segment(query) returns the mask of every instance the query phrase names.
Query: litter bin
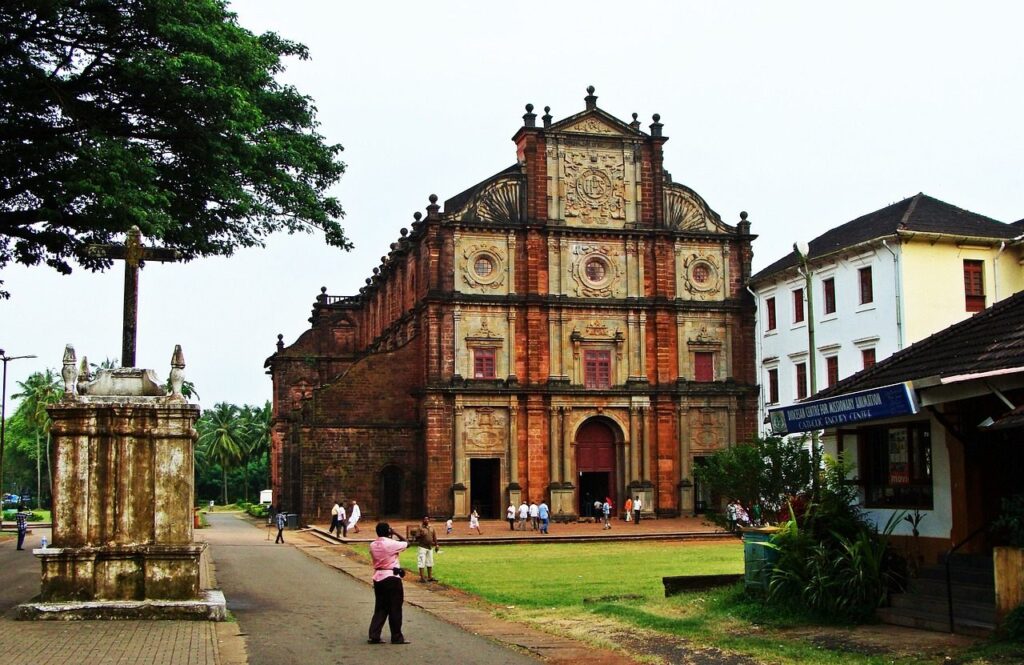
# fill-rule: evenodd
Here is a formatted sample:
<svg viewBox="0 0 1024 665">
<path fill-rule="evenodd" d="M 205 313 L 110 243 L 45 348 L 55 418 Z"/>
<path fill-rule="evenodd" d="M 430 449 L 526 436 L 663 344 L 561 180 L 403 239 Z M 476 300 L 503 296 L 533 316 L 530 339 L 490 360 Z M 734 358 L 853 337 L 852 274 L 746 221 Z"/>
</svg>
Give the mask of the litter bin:
<svg viewBox="0 0 1024 665">
<path fill-rule="evenodd" d="M 778 527 L 762 527 L 758 528 L 741 528 L 744 551 L 744 578 L 746 590 L 755 589 L 765 593 L 768 589 L 769 576 L 774 564 L 778 559 L 778 552 L 765 545 L 778 530 Z"/>
<path fill-rule="evenodd" d="M 298 515 L 294 513 L 287 513 L 287 525 L 289 529 L 298 529 Z"/>
</svg>

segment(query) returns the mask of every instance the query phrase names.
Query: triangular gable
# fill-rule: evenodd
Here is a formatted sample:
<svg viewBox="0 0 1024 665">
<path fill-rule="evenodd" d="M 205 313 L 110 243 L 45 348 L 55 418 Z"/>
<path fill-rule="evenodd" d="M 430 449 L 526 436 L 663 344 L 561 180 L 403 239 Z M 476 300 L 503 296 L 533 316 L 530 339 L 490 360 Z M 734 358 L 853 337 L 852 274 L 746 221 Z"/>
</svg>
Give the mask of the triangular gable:
<svg viewBox="0 0 1024 665">
<path fill-rule="evenodd" d="M 644 133 L 634 128 L 600 109 L 593 109 L 576 114 L 551 125 L 548 131 L 557 131 L 610 136 L 640 136 Z"/>
</svg>

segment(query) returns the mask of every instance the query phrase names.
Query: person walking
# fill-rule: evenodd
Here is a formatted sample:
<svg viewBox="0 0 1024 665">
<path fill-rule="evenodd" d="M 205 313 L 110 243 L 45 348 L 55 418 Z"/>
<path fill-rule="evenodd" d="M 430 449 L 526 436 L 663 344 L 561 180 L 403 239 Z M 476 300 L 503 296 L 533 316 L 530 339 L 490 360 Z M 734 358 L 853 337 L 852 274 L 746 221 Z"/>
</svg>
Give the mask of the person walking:
<svg viewBox="0 0 1024 665">
<path fill-rule="evenodd" d="M 543 534 L 548 534 L 550 512 L 546 502 L 542 501 L 538 508 L 538 512 L 540 523 L 540 532 Z"/>
<path fill-rule="evenodd" d="M 536 502 L 532 501 L 529 506 L 529 513 L 531 525 L 531 529 L 535 531 L 539 530 L 539 508 Z"/>
<path fill-rule="evenodd" d="M 634 524 L 639 525 L 641 518 L 641 511 L 643 507 L 643 503 L 640 497 L 636 496 L 633 502 Z"/>
<path fill-rule="evenodd" d="M 514 531 L 515 527 L 516 513 L 516 509 L 514 505 L 510 503 L 507 509 L 506 514 L 506 518 L 510 526 L 510 530 Z"/>
<path fill-rule="evenodd" d="M 430 524 L 430 517 L 424 516 L 417 532 L 417 536 L 416 541 L 418 546 L 417 559 L 417 564 L 420 581 L 424 583 L 436 581 L 432 572 L 434 564 L 434 554 L 438 549 L 437 536 L 435 530 Z M 426 576 L 423 574 L 426 569 Z"/>
<path fill-rule="evenodd" d="M 519 530 L 526 530 L 526 524 L 529 514 L 529 508 L 525 500 L 523 500 L 519 508 L 519 521 L 518 526 Z"/>
<path fill-rule="evenodd" d="M 337 530 L 337 534 L 340 538 L 341 531 L 339 523 L 339 516 L 340 502 L 336 500 L 331 510 L 331 521 L 329 529 L 329 534 L 334 535 L 336 528 Z"/>
<path fill-rule="evenodd" d="M 27 532 L 27 524 L 30 513 L 25 510 L 24 504 L 19 504 L 17 507 L 17 512 L 15 516 L 17 529 L 17 550 L 23 550 L 23 545 Z"/>
<path fill-rule="evenodd" d="M 348 523 L 348 529 L 353 530 L 354 533 L 359 533 L 358 523 L 361 517 L 361 511 L 357 501 L 353 498 Z"/>
<path fill-rule="evenodd" d="M 348 524 L 348 519 L 343 500 L 338 503 L 338 519 L 339 531 L 342 538 L 347 538 Z"/>
<path fill-rule="evenodd" d="M 603 525 L 602 530 L 611 529 L 610 519 L 611 509 L 610 501 L 606 498 L 604 502 L 601 505 L 601 509 L 603 520 Z"/>
<path fill-rule="evenodd" d="M 402 632 L 404 593 L 402 578 L 405 574 L 399 563 L 399 554 L 408 547 L 408 543 L 385 522 L 377 523 L 375 530 L 377 537 L 369 546 L 374 571 L 372 579 L 375 599 L 374 610 L 369 627 L 368 644 L 382 644 L 381 636 L 384 624 L 388 622 L 392 644 L 409 644 Z"/>
<path fill-rule="evenodd" d="M 478 535 L 483 535 L 479 525 L 479 517 L 478 513 L 474 507 L 470 515 L 469 524 L 470 530 L 476 529 Z"/>
<path fill-rule="evenodd" d="M 632 499 L 627 496 L 627 498 L 624 504 L 625 520 L 626 522 L 632 521 Z"/>
<path fill-rule="evenodd" d="M 275 519 L 275 523 L 277 528 L 277 535 L 275 540 L 275 544 L 284 543 L 283 531 L 287 523 L 287 515 L 282 507 L 277 514 Z"/>
</svg>

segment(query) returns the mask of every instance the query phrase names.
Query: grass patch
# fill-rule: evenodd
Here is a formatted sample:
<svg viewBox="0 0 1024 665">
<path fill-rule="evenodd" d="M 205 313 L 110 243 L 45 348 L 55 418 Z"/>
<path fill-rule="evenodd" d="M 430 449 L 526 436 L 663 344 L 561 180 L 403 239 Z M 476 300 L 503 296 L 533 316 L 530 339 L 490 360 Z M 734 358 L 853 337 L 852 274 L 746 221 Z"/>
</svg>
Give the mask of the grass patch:
<svg viewBox="0 0 1024 665">
<path fill-rule="evenodd" d="M 767 665 L 940 665 L 949 661 L 962 665 L 1018 665 L 1024 661 L 1023 647 L 1010 643 L 987 642 L 965 650 L 930 643 L 926 632 L 913 643 L 871 638 L 845 624 L 824 624 L 801 607 L 766 606 L 760 598 L 746 594 L 741 583 L 728 587 L 665 598 L 661 580 L 663 576 L 739 573 L 743 570 L 742 545 L 735 541 L 703 543 L 653 542 L 565 543 L 463 546 L 443 544 L 433 574 L 442 582 L 493 603 L 497 616 L 597 644 L 617 644 L 636 658 L 657 659 L 674 658 L 666 644 L 721 657 L 729 663 L 729 654 L 741 655 Z M 401 563 L 415 579 L 415 544 L 401 556 Z M 355 545 L 352 549 L 368 560 L 367 545 Z"/>
</svg>

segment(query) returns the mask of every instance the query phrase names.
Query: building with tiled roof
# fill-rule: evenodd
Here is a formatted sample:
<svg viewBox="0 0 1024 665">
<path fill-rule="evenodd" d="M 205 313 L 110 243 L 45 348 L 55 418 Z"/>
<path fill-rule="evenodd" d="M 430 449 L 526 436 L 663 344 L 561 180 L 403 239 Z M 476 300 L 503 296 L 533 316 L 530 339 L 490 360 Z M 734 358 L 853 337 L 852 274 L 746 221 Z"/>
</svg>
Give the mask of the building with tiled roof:
<svg viewBox="0 0 1024 665">
<path fill-rule="evenodd" d="M 1001 563 L 1005 555 L 991 556 L 1003 536 L 991 527 L 1005 500 L 1024 491 L 1020 476 L 1024 463 L 1024 295 L 1023 291 L 1006 298 L 975 315 L 931 335 L 820 392 L 804 403 L 770 411 L 773 424 L 792 433 L 825 428 L 825 452 L 840 455 L 853 466 L 850 478 L 860 486 L 860 504 L 880 528 L 894 517 L 898 520 L 894 538 L 911 560 L 920 557 L 920 565 L 933 566 L 952 548 Z M 992 606 L 992 590 L 980 586 L 975 590 L 953 589 L 958 601 L 947 608 L 945 589 L 938 604 L 926 585 L 914 586 L 910 594 L 882 612 L 882 619 L 895 623 L 941 629 L 992 629 L 995 619 L 1019 603 L 1019 562 L 1010 577 L 996 573 L 994 584 L 1009 584 L 1009 595 L 995 594 L 996 607 Z M 971 584 L 982 584 L 984 568 L 973 564 Z M 918 519 L 915 527 L 899 516 L 906 513 Z"/>
<path fill-rule="evenodd" d="M 915 342 L 1023 289 L 1024 281 L 1022 229 L 949 204 L 921 193 L 840 225 L 809 241 L 800 256 L 795 250 L 753 275 L 750 285 L 757 298 L 757 363 L 761 385 L 761 418 L 763 423 L 767 408 L 788 405 L 861 370 Z"/>
</svg>

